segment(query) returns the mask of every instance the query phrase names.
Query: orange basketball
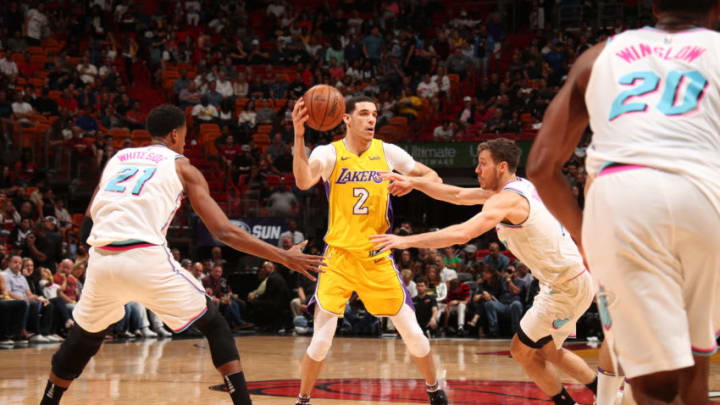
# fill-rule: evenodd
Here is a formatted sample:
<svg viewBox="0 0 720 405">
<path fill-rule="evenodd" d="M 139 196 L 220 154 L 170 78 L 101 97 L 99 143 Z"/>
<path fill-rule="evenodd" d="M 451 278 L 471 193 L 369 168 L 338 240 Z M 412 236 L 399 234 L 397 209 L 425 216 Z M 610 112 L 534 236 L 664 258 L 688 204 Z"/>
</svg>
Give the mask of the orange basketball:
<svg viewBox="0 0 720 405">
<path fill-rule="evenodd" d="M 303 96 L 304 103 L 309 115 L 307 123 L 311 128 L 320 131 L 328 131 L 333 129 L 339 125 L 342 120 L 342 117 L 345 111 L 345 103 L 344 98 L 340 91 L 332 86 L 322 84 L 311 87 Z"/>
</svg>

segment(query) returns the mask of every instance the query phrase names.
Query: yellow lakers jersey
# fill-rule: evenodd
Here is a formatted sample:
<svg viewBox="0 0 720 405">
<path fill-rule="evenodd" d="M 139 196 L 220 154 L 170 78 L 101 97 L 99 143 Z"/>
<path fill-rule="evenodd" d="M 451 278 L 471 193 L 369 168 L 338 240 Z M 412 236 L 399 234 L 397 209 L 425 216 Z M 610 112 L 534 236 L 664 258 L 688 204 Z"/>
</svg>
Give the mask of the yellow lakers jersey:
<svg viewBox="0 0 720 405">
<path fill-rule="evenodd" d="M 388 183 L 379 177 L 378 172 L 389 170 L 381 140 L 374 139 L 370 147 L 358 157 L 346 148 L 345 143 L 341 140 L 332 143 L 336 154 L 336 163 L 331 175 L 326 181 L 325 186 L 329 204 L 329 222 L 325 242 L 332 247 L 354 251 L 367 251 L 369 256 L 375 256 L 369 236 L 387 232 L 392 222 L 392 208 L 387 188 Z"/>
</svg>

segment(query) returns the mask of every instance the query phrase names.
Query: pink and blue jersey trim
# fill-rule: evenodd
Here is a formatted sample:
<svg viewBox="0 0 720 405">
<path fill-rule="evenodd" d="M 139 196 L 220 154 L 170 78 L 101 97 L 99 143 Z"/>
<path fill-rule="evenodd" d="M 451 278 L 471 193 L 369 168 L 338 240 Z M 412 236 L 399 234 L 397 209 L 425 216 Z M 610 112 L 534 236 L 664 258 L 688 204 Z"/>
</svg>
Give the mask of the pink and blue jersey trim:
<svg viewBox="0 0 720 405">
<path fill-rule="evenodd" d="M 719 348 L 717 344 L 715 344 L 712 348 L 706 349 L 698 348 L 694 346 L 691 346 L 692 351 L 693 355 L 701 357 L 709 357 L 717 353 Z M 714 336 L 716 340 L 720 337 L 720 330 L 716 331 Z"/>
<path fill-rule="evenodd" d="M 114 242 L 104 246 L 98 247 L 105 250 L 116 251 L 126 251 L 139 248 L 151 247 L 156 245 L 143 241 L 137 240 L 128 240 L 124 241 Z"/>
<path fill-rule="evenodd" d="M 647 166 L 634 164 L 627 164 L 612 162 L 608 162 L 603 165 L 598 173 L 598 177 L 612 174 L 616 173 L 630 170 L 643 169 L 648 168 Z"/>
</svg>

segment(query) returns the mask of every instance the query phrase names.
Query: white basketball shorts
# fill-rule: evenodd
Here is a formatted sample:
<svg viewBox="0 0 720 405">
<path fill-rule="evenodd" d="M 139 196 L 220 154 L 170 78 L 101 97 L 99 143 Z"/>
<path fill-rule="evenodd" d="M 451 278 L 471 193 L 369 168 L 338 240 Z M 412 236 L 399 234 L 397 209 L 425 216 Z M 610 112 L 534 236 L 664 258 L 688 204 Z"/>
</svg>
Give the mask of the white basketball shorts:
<svg viewBox="0 0 720 405">
<path fill-rule="evenodd" d="M 616 302 L 609 307 L 610 318 L 604 326 L 614 338 L 614 352 L 628 378 L 688 367 L 694 364 L 693 355 L 710 356 L 717 350 L 716 335 L 719 328 L 720 302 L 720 217 L 704 194 L 684 176 L 638 166 L 616 166 L 599 174 L 590 188 L 585 204 L 582 239 L 590 270 L 607 292 L 608 300 Z"/>
<path fill-rule="evenodd" d="M 520 322 L 520 328 L 534 343 L 542 339 L 551 336 L 557 349 L 561 348 L 567 337 L 575 333 L 577 320 L 585 313 L 592 303 L 595 291 L 590 274 L 582 269 L 578 269 L 581 273 L 576 277 L 560 285 L 552 287 L 541 285 L 540 291 L 534 299 L 533 305 L 525 314 Z"/>
<path fill-rule="evenodd" d="M 84 329 L 91 333 L 99 332 L 123 318 L 125 312 L 124 305 L 131 301 L 138 302 L 153 312 L 175 332 L 181 332 L 206 312 L 207 307 L 204 289 L 201 283 L 174 261 L 169 250 L 163 246 L 152 245 L 123 251 L 113 251 L 102 248 L 91 248 L 85 282 L 80 299 L 73 312 L 74 319 Z"/>
</svg>

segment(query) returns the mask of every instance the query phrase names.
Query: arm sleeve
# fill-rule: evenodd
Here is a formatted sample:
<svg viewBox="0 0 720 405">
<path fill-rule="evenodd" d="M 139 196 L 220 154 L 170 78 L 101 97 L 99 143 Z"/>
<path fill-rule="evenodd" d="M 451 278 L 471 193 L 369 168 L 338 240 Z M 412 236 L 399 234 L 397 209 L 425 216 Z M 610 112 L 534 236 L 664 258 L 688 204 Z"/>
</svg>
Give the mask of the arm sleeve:
<svg viewBox="0 0 720 405">
<path fill-rule="evenodd" d="M 408 174 L 415 168 L 415 160 L 410 154 L 400 147 L 396 145 L 384 143 L 383 145 L 386 157 L 386 159 L 391 171 L 396 170 L 402 174 Z"/>
<path fill-rule="evenodd" d="M 321 145 L 316 147 L 311 153 L 308 159 L 309 163 L 315 160 L 319 160 L 322 164 L 323 168 L 322 172 L 322 176 L 323 180 L 327 180 L 332 174 L 335 165 L 336 155 L 334 146 L 330 144 L 326 145 Z"/>
</svg>

